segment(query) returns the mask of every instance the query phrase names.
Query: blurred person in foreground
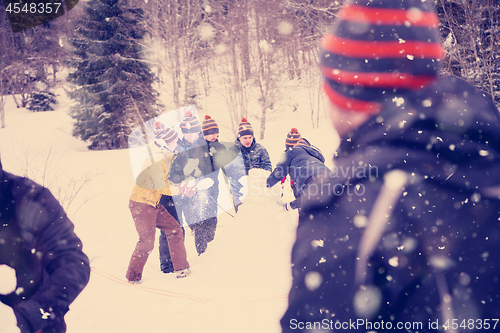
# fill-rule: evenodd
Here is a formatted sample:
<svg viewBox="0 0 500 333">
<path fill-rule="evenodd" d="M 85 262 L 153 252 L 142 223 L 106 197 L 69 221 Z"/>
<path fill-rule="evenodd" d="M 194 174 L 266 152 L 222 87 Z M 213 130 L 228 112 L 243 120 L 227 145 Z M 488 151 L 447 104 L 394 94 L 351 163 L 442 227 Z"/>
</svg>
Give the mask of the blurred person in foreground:
<svg viewBox="0 0 500 333">
<path fill-rule="evenodd" d="M 438 67 L 445 54 L 437 30 L 439 22 L 431 1 L 411 0 L 379 0 L 375 1 L 351 1 L 341 9 L 331 32 L 325 35 L 322 42 L 321 69 L 325 80 L 324 89 L 331 102 L 331 121 L 342 138 L 329 179 L 330 194 L 309 200 L 303 206 L 292 256 L 293 283 L 289 296 L 289 306 L 281 321 L 283 332 L 311 331 L 318 332 L 347 329 L 351 332 L 386 332 L 489 331 L 500 326 L 500 144 L 500 116 L 490 97 L 457 77 L 438 77 Z"/>
<path fill-rule="evenodd" d="M 74 232 L 74 225 L 68 218 L 59 203 L 47 189 L 26 178 L 16 176 L 4 171 L 0 165 L 0 302 L 11 307 L 15 316 L 4 313 L 7 308 L 2 304 L 0 318 L 0 331 L 8 333 L 12 332 L 31 333 L 59 333 L 66 332 L 65 316 L 71 304 L 88 283 L 90 275 L 89 259 L 82 251 L 82 243 Z"/>
</svg>

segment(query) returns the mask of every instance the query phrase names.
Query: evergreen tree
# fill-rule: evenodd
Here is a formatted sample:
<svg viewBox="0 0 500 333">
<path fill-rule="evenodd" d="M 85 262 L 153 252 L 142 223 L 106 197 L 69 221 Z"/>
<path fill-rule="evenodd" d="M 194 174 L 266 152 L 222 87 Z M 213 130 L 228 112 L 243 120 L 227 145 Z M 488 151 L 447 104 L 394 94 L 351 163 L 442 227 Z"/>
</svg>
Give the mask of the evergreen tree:
<svg viewBox="0 0 500 333">
<path fill-rule="evenodd" d="M 72 116 L 76 121 L 74 127 L 74 135 L 90 142 L 90 148 L 127 148 L 127 137 L 139 123 L 158 115 L 157 93 L 152 87 L 155 77 L 141 58 L 141 41 L 145 34 L 142 9 L 131 6 L 126 0 L 90 0 L 85 5 L 86 16 L 77 23 L 75 35 L 71 42 L 74 48 L 75 59 L 71 65 L 75 70 L 69 74 L 69 81 L 73 83 L 74 87 L 69 96 L 77 102 L 72 111 Z"/>
<path fill-rule="evenodd" d="M 441 23 L 440 28 L 447 54 L 447 58 L 443 63 L 445 72 L 461 77 L 490 95 L 498 108 L 500 109 L 500 9 L 496 0 L 477 0 L 473 1 L 453 0 L 440 0 L 437 7 Z"/>
<path fill-rule="evenodd" d="M 49 111 L 54 111 L 53 105 L 57 104 L 56 95 L 47 89 L 43 89 L 45 90 L 36 91 L 31 94 L 27 102 L 27 109 L 28 109 L 34 112 Z"/>
</svg>

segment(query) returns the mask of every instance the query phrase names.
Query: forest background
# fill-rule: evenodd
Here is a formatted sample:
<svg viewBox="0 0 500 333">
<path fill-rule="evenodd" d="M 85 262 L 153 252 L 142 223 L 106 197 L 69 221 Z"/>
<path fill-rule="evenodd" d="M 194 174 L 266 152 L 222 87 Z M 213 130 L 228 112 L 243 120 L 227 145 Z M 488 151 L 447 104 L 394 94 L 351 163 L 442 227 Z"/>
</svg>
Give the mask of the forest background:
<svg viewBox="0 0 500 333">
<path fill-rule="evenodd" d="M 208 96 L 218 96 L 225 103 L 226 126 L 235 134 L 241 117 L 250 117 L 262 140 L 266 134 L 266 123 L 282 115 L 283 110 L 294 112 L 299 107 L 294 97 L 299 90 L 308 90 L 308 110 L 312 127 L 316 127 L 325 112 L 318 63 L 319 43 L 344 1 L 318 0 L 172 0 L 157 1 L 138 0 L 86 0 L 56 20 L 22 32 L 12 33 L 4 9 L 0 5 L 0 128 L 5 126 L 5 105 L 7 97 L 12 96 L 18 108 L 25 107 L 33 111 L 50 111 L 57 102 L 56 89 L 62 86 L 74 102 L 71 113 L 74 123 L 73 134 L 86 142 L 90 149 L 119 149 L 128 147 L 128 136 L 134 128 L 162 113 L 194 104 L 199 114 L 216 112 L 209 102 Z M 446 58 L 442 65 L 442 72 L 461 77 L 491 96 L 496 106 L 500 108 L 500 8 L 495 0 L 436 0 L 440 22 L 440 32 L 446 48 Z"/>
</svg>

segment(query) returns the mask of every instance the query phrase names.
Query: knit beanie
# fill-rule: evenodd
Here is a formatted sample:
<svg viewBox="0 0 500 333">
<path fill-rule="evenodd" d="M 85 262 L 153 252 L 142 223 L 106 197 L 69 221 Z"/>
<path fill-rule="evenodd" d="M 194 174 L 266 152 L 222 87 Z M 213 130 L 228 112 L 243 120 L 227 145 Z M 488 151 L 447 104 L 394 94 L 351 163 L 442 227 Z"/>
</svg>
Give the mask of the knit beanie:
<svg viewBox="0 0 500 333">
<path fill-rule="evenodd" d="M 417 90 L 429 85 L 435 81 L 438 73 L 439 62 L 444 58 L 444 49 L 440 40 L 438 29 L 439 20 L 431 1 L 413 0 L 351 0 L 341 9 L 331 31 L 322 38 L 320 63 L 322 74 L 325 78 L 324 89 L 332 103 L 344 109 L 372 114 L 379 111 L 384 100 L 406 91 Z"/>
<path fill-rule="evenodd" d="M 254 132 L 252 126 L 247 120 L 246 118 L 242 118 L 238 128 L 238 137 L 241 137 L 247 135 L 254 135 Z"/>
<path fill-rule="evenodd" d="M 154 124 L 154 133 L 155 139 L 160 139 L 162 136 L 165 130 L 165 128 L 161 121 L 156 121 Z"/>
<path fill-rule="evenodd" d="M 185 116 L 182 120 L 180 126 L 182 132 L 185 133 L 199 133 L 201 130 L 201 125 L 198 119 L 189 111 L 185 112 Z"/>
<path fill-rule="evenodd" d="M 214 119 L 213 119 L 208 115 L 206 115 L 202 125 L 203 135 L 219 134 L 219 129 L 217 124 Z"/>
<path fill-rule="evenodd" d="M 294 147 L 303 146 L 310 146 L 310 144 L 306 139 L 302 138 L 300 138 L 297 143 L 296 143 Z"/>
<path fill-rule="evenodd" d="M 166 128 L 163 133 L 162 137 L 161 137 L 165 142 L 166 144 L 170 144 L 175 141 L 176 138 L 178 138 L 178 135 L 176 131 L 170 128 Z"/>
<path fill-rule="evenodd" d="M 288 133 L 286 138 L 285 145 L 286 149 L 292 148 L 301 138 L 301 136 L 297 129 L 296 128 L 292 128 L 289 133 Z"/>
</svg>

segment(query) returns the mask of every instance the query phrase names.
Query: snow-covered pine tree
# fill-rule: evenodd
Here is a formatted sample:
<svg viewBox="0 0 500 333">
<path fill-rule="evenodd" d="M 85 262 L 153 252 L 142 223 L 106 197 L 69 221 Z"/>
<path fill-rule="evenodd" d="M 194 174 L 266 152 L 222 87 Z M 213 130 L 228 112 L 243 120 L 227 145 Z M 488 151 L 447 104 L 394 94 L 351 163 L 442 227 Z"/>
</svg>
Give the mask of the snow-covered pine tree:
<svg viewBox="0 0 500 333">
<path fill-rule="evenodd" d="M 141 58 L 141 41 L 145 34 L 143 15 L 142 9 L 133 6 L 125 0 L 90 0 L 84 4 L 86 15 L 76 24 L 74 36 L 71 41 L 74 48 L 75 60 L 71 62 L 74 69 L 69 75 L 69 81 L 74 84 L 69 96 L 77 102 L 72 111 L 72 117 L 76 120 L 73 134 L 91 143 L 90 148 L 95 149 L 109 148 L 118 149 L 127 147 L 127 137 L 140 122 L 150 119 L 158 114 L 158 94 L 152 87 L 155 78 L 147 64 Z"/>
<path fill-rule="evenodd" d="M 57 103 L 56 96 L 55 94 L 47 90 L 43 90 L 41 91 L 36 91 L 31 94 L 28 100 L 27 105 L 27 109 L 28 109 L 34 112 L 49 111 L 54 111 L 53 105 Z"/>
</svg>

